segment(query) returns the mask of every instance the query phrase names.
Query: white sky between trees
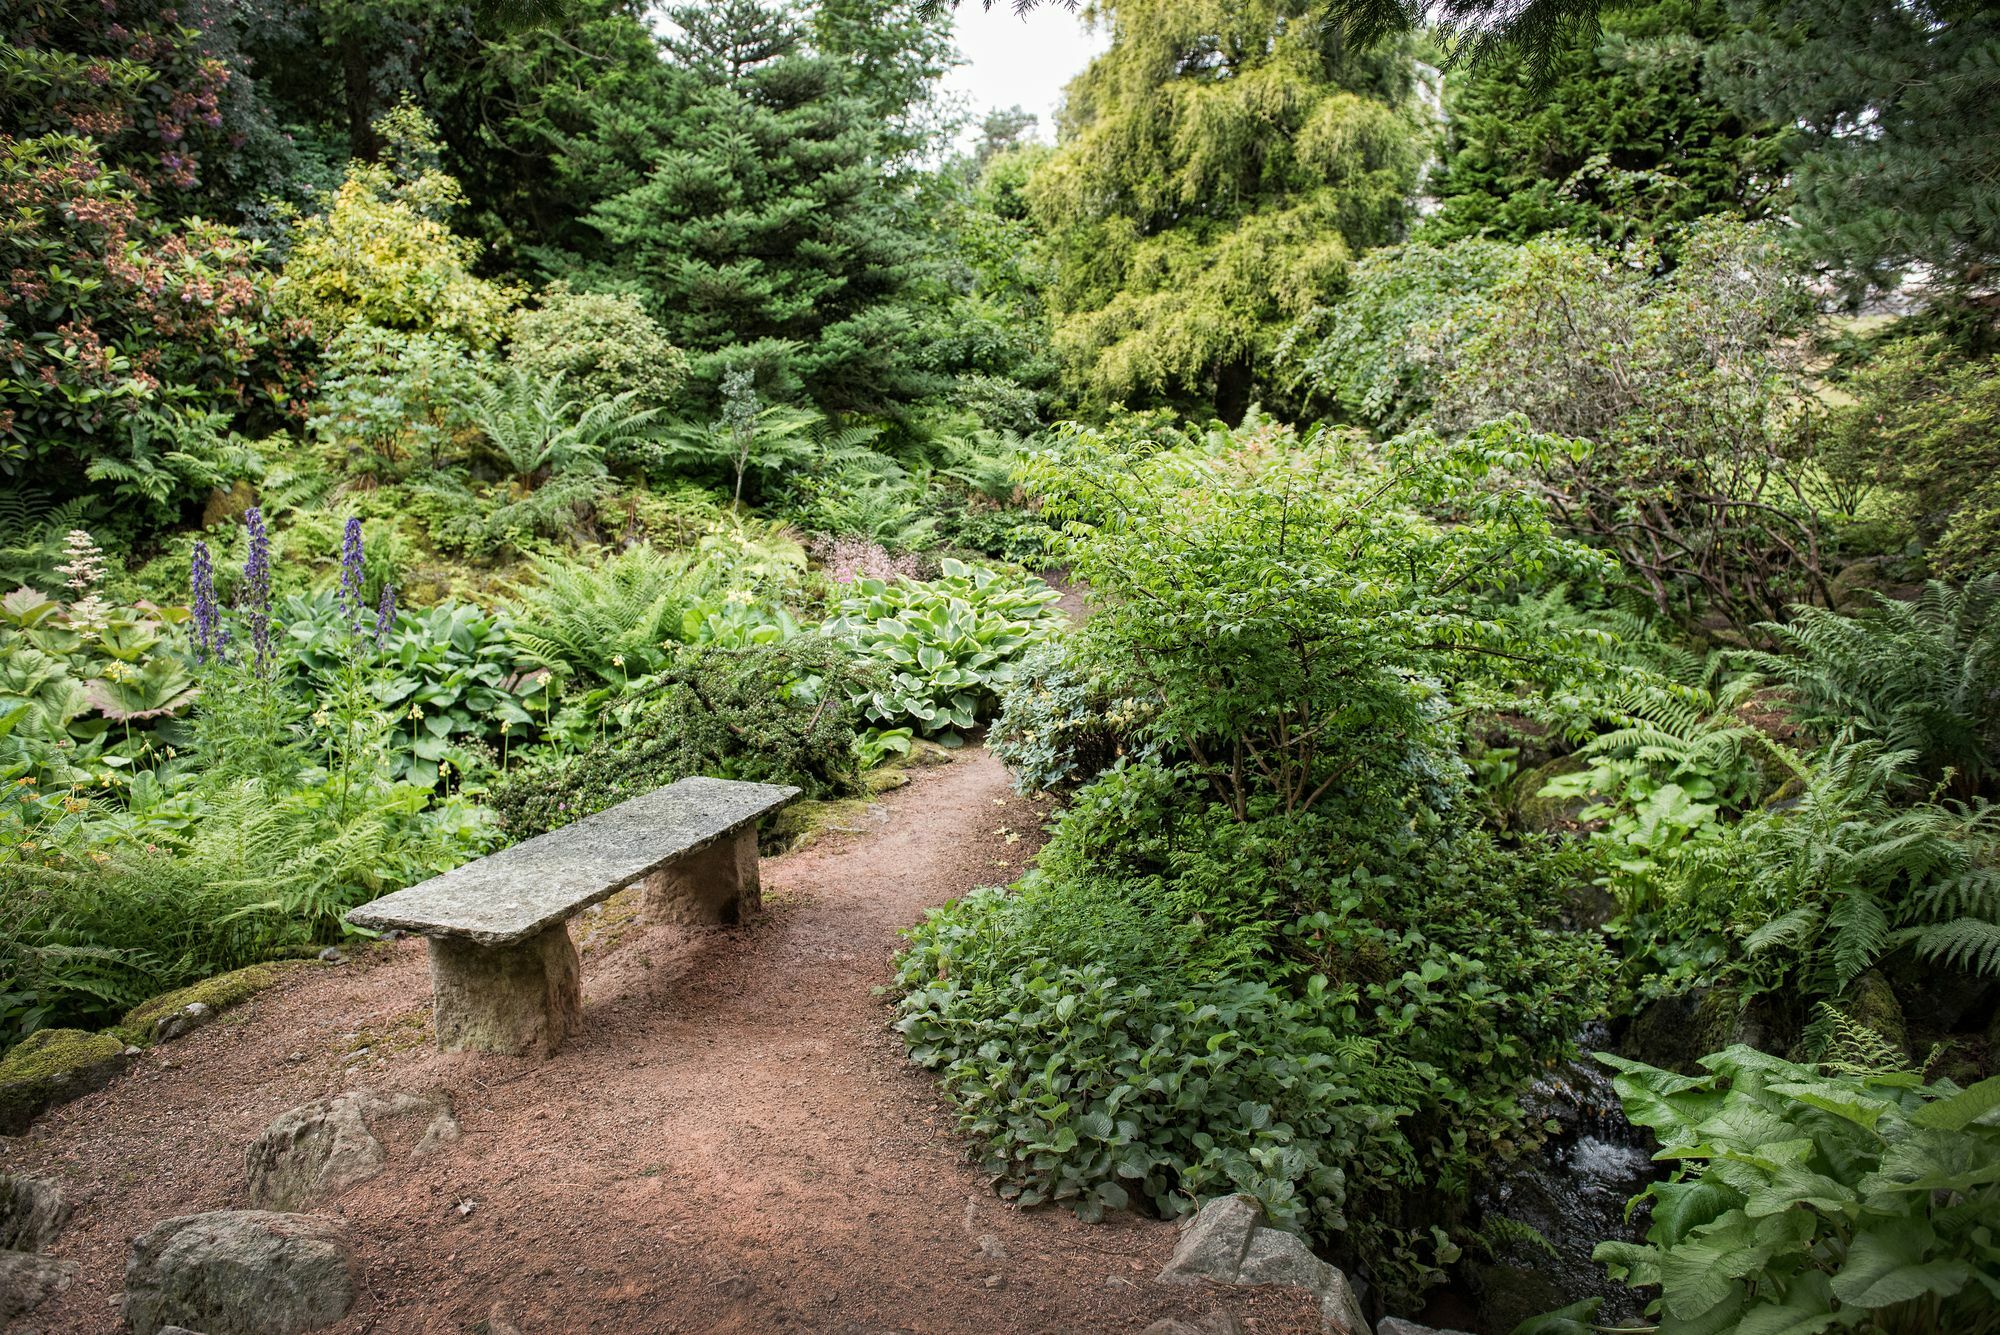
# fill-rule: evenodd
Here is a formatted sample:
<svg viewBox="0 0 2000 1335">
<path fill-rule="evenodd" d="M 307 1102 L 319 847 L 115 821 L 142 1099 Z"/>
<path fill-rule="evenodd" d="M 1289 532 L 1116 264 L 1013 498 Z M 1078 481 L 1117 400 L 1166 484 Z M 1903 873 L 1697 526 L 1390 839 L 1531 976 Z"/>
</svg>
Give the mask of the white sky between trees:
<svg viewBox="0 0 2000 1335">
<path fill-rule="evenodd" d="M 949 71 L 944 81 L 947 93 L 964 98 L 973 121 L 960 135 L 961 146 L 968 146 L 978 138 L 978 124 L 988 110 L 1018 105 L 1038 116 L 1037 135 L 1046 142 L 1054 142 L 1054 115 L 1064 85 L 1110 44 L 1108 29 L 1092 30 L 1079 16 L 1060 5 L 1042 5 L 1023 18 L 1015 16 L 1007 0 L 999 0 L 991 10 L 983 9 L 979 0 L 961 0 L 955 13 L 954 39 L 966 63 Z"/>
</svg>

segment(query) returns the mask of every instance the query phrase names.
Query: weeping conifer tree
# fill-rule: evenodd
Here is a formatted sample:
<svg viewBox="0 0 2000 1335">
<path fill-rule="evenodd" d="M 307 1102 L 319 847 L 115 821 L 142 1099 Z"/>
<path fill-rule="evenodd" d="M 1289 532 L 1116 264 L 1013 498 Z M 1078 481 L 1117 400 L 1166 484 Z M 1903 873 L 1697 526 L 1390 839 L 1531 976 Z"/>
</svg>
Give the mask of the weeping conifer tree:
<svg viewBox="0 0 2000 1335">
<path fill-rule="evenodd" d="M 1206 407 L 1230 422 L 1242 417 L 1285 327 L 1338 290 L 1354 254 L 1400 235 L 1431 117 L 1411 95 L 1416 67 L 1405 49 L 1349 50 L 1336 27 L 1293 0 L 1115 0 L 1100 7 L 1112 23 L 1113 43 L 1068 89 L 1061 147 L 1028 186 L 1036 220 L 1056 251 L 1058 277 L 1049 295 L 1057 343 L 1079 391 L 1106 400 Z"/>
</svg>

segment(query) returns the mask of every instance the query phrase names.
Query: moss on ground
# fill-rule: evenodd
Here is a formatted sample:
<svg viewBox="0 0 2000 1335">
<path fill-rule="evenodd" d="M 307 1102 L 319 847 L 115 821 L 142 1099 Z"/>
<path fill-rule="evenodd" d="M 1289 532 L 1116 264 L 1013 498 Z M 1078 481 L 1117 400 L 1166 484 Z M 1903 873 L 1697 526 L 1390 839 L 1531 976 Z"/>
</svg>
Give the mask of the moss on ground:
<svg viewBox="0 0 2000 1335">
<path fill-rule="evenodd" d="M 199 1002 L 219 1013 L 274 985 L 290 972 L 306 965 L 308 961 L 280 961 L 254 965 L 210 978 L 151 999 L 128 1012 L 114 1032 L 132 1044 L 143 1046 L 152 1043 L 152 1029 L 156 1022 Z"/>
<path fill-rule="evenodd" d="M 875 804 L 869 796 L 825 801 L 802 800 L 786 807 L 769 820 L 760 834 L 760 851 L 768 855 L 797 851 L 808 847 L 828 832 L 856 832 L 868 829 L 867 814 Z"/>
<path fill-rule="evenodd" d="M 103 1086 L 122 1068 L 126 1044 L 112 1032 L 95 1034 L 75 1029 L 53 1029 L 34 1032 L 0 1059 L 0 1134 L 22 1135 L 35 1117 L 48 1108 Z"/>
</svg>

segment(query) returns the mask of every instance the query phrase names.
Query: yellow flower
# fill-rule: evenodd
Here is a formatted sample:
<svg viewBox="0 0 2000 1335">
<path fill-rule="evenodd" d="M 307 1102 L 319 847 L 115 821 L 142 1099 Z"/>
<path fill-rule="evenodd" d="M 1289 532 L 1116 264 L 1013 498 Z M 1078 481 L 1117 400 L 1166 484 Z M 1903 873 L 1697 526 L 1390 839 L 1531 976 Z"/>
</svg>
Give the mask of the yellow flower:
<svg viewBox="0 0 2000 1335">
<path fill-rule="evenodd" d="M 423 718 L 423 711 L 420 705 L 413 703 L 408 713 L 408 717 L 413 720 L 417 720 Z"/>
</svg>

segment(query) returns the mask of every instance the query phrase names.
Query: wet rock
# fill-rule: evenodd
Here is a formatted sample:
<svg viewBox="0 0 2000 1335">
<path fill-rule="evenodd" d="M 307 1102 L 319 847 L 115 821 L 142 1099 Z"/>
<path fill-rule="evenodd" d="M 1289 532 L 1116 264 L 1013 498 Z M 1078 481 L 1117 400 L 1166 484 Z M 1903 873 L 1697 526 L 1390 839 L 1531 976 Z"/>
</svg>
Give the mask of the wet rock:
<svg viewBox="0 0 2000 1335">
<path fill-rule="evenodd" d="M 31 1312 L 66 1287 L 75 1278 L 77 1264 L 23 1251 L 0 1251 L 0 1326 Z"/>
<path fill-rule="evenodd" d="M 135 1240 L 127 1267 L 123 1317 L 135 1335 L 158 1335 L 175 1324 L 215 1335 L 296 1335 L 332 1324 L 347 1312 L 355 1299 L 344 1224 L 329 1218 L 259 1211 L 220 1211 L 166 1219 Z"/>
<path fill-rule="evenodd" d="M 409 1142 L 412 1154 L 424 1154 L 458 1139 L 459 1128 L 447 1098 L 441 1094 L 414 1095 L 357 1089 L 295 1108 L 275 1118 L 246 1152 L 251 1204 L 261 1210 L 295 1210 L 383 1172 L 389 1155 L 383 1139 Z"/>
<path fill-rule="evenodd" d="M 1432 1327 L 1401 1318 L 1393 1317 L 1385 1317 L 1376 1327 L 1376 1335 L 1467 1335 L 1466 1332 Z"/>
<path fill-rule="evenodd" d="M 73 1029 L 38 1030 L 9 1051 L 0 1063 L 0 1135 L 22 1135 L 41 1112 L 104 1087 L 123 1071 L 130 1060 L 126 1045 L 112 1034 L 95 1034 Z"/>
<path fill-rule="evenodd" d="M 57 1237 L 68 1217 L 68 1210 L 60 1184 L 49 1180 L 0 1173 L 0 1250 L 35 1252 L 43 1250 Z"/>
<path fill-rule="evenodd" d="M 1758 999 L 1746 1007 L 1730 989 L 1714 988 L 1654 1001 L 1639 1012 L 1621 1037 L 1618 1047 L 1625 1056 L 1683 1074 L 1700 1074 L 1699 1058 L 1738 1043 L 1775 1053 L 1785 1052 L 1790 1040 L 1788 1028 L 1766 999 Z"/>
<path fill-rule="evenodd" d="M 1183 1222 L 1173 1256 L 1157 1277 L 1157 1282 L 1187 1284 L 1205 1280 L 1234 1285 L 1290 1284 L 1308 1289 L 1319 1301 L 1322 1335 L 1373 1335 L 1345 1273 L 1314 1255 L 1299 1236 L 1266 1225 L 1260 1204 L 1250 1196 L 1240 1194 L 1213 1200 Z"/>
<path fill-rule="evenodd" d="M 1489 1159 L 1475 1197 L 1489 1255 L 1468 1265 L 1483 1329 L 1511 1330 L 1524 1319 L 1594 1296 L 1603 1299 L 1606 1322 L 1638 1316 L 1644 1303 L 1633 1291 L 1613 1282 L 1591 1253 L 1602 1240 L 1639 1241 L 1645 1226 L 1644 1212 L 1628 1217 L 1626 1203 L 1662 1171 L 1652 1159 L 1652 1138 L 1626 1119 L 1609 1070 L 1588 1056 L 1559 1064 L 1533 1081 L 1519 1096 L 1527 1125 L 1551 1128 L 1546 1138 L 1531 1142 L 1518 1153 Z M 1580 1051 L 1587 1054 L 1610 1047 L 1609 1031 L 1594 1023 L 1576 1036 Z"/>
<path fill-rule="evenodd" d="M 1576 1300 L 1563 1285 L 1556 1283 L 1544 1269 L 1533 1263 L 1507 1261 L 1491 1263 L 1473 1263 L 1470 1267 L 1470 1277 L 1478 1296 L 1480 1314 L 1485 1325 L 1491 1329 L 1509 1331 L 1532 1317 L 1553 1311 Z"/>
</svg>

